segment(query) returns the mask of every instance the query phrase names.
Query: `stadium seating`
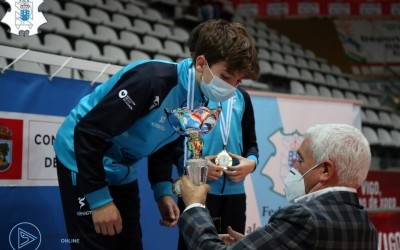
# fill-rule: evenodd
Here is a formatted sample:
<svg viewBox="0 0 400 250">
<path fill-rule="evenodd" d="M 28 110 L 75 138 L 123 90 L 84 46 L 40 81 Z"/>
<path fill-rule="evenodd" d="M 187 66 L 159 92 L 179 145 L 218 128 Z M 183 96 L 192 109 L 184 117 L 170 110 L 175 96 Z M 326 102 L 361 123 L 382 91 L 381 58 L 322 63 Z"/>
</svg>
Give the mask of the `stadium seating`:
<svg viewBox="0 0 400 250">
<path fill-rule="evenodd" d="M 324 86 L 320 86 L 319 88 L 319 92 L 321 96 L 325 97 L 329 97 L 329 98 L 333 97 L 333 96 L 330 89 L 329 88 Z"/>
<path fill-rule="evenodd" d="M 290 83 L 290 87 L 291 91 L 292 94 L 301 95 L 305 95 L 306 93 L 305 89 L 303 85 L 303 84 L 298 81 L 294 80 L 293 79 Z"/>
</svg>

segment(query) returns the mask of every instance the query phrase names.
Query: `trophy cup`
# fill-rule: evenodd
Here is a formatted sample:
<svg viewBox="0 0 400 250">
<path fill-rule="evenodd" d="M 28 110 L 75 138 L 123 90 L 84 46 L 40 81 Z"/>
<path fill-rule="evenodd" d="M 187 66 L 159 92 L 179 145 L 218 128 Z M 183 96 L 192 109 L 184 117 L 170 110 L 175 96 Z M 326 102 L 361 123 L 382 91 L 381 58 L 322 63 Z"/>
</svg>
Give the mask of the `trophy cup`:
<svg viewBox="0 0 400 250">
<path fill-rule="evenodd" d="M 203 142 L 200 136 L 210 132 L 216 126 L 222 108 L 211 109 L 207 107 L 201 107 L 193 110 L 186 108 L 179 108 L 171 111 L 167 109 L 165 110 L 168 119 L 171 125 L 178 133 L 187 137 L 187 149 L 191 152 L 192 158 L 185 161 L 184 174 L 187 174 L 195 185 L 199 185 L 206 182 L 208 168 L 206 159 L 202 158 L 201 153 L 203 146 Z M 180 196 L 180 177 L 173 184 L 173 191 L 175 195 Z"/>
</svg>

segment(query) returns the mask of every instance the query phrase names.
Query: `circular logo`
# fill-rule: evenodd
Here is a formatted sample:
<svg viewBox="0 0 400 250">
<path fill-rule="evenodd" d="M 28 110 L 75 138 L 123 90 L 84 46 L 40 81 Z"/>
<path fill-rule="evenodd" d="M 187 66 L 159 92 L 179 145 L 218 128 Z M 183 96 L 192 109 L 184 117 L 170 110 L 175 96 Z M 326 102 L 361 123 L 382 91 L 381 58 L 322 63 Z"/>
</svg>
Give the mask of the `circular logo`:
<svg viewBox="0 0 400 250">
<path fill-rule="evenodd" d="M 9 237 L 9 242 L 11 247 L 15 250 L 23 248 L 25 250 L 34 250 L 38 249 L 41 243 L 41 234 L 39 230 L 36 226 L 31 223 L 27 222 L 21 222 L 13 227 L 10 232 Z"/>
<path fill-rule="evenodd" d="M 122 98 L 126 97 L 127 95 L 127 91 L 125 90 L 121 90 L 119 93 L 119 97 Z"/>
</svg>

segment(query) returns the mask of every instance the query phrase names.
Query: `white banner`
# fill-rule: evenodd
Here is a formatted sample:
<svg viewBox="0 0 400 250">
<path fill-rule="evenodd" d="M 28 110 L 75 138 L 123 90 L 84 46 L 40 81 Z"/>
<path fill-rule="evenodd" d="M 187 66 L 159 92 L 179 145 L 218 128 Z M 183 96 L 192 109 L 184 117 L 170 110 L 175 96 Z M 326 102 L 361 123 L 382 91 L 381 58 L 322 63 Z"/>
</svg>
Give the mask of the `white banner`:
<svg viewBox="0 0 400 250">
<path fill-rule="evenodd" d="M 10 147 L 9 156 L 6 160 L 10 162 L 10 169 L 2 172 L 0 176 L 0 186 L 58 186 L 55 159 L 55 154 L 53 148 L 53 143 L 58 129 L 65 117 L 29 114 L 25 113 L 0 112 L 0 116 L 4 125 L 8 121 L 13 121 L 14 123 L 20 121 L 23 125 L 21 128 L 22 131 L 17 131 L 20 129 L 9 126 L 10 131 L 14 136 L 18 135 L 22 135 L 22 147 Z M 20 178 L 7 178 L 10 170 L 21 172 Z M 20 144 L 21 142 L 16 140 L 12 135 L 10 142 Z M 21 164 L 16 163 L 16 159 L 21 160 Z"/>
<path fill-rule="evenodd" d="M 332 123 L 338 123 L 351 124 L 357 127 L 360 127 L 359 115 L 360 109 L 355 107 L 353 103 L 332 101 L 332 99 L 312 98 L 291 96 L 289 95 L 279 95 L 275 98 L 258 96 L 252 96 L 252 100 L 255 112 L 257 137 L 259 148 L 259 163 L 255 172 L 248 176 L 245 182 L 248 206 L 247 210 L 246 233 L 249 233 L 261 226 L 266 225 L 271 215 L 279 208 L 288 205 L 285 194 L 283 181 L 289 170 L 294 165 L 297 150 L 303 140 L 303 136 L 307 128 L 317 124 Z"/>
<path fill-rule="evenodd" d="M 400 65 L 400 22 L 396 20 L 335 20 L 335 25 L 340 39 L 346 54 L 352 63 L 359 64 L 384 65 L 382 64 L 396 65 Z"/>
</svg>

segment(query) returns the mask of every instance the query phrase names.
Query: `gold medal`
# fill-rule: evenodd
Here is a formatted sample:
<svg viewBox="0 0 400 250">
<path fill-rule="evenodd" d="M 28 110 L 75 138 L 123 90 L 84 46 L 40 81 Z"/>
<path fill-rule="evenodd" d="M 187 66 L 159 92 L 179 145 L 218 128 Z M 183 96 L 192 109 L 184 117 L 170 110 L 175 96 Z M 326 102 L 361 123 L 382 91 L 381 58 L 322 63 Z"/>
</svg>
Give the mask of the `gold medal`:
<svg viewBox="0 0 400 250">
<path fill-rule="evenodd" d="M 227 169 L 228 166 L 232 166 L 232 158 L 225 149 L 218 154 L 216 160 L 215 159 L 216 165 L 223 167 L 225 168 L 223 169 Z"/>
</svg>

